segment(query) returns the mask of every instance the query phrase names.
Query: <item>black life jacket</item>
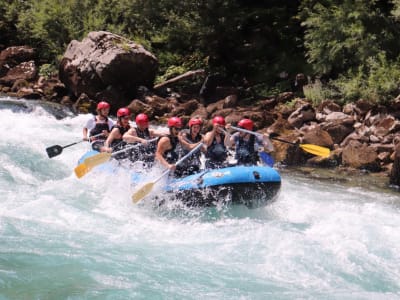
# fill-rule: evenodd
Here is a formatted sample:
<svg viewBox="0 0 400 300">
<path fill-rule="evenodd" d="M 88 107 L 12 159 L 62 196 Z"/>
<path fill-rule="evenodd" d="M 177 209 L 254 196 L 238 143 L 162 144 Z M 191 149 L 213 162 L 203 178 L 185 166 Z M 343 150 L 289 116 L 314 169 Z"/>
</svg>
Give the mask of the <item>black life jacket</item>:
<svg viewBox="0 0 400 300">
<path fill-rule="evenodd" d="M 137 146 L 133 149 L 129 151 L 131 161 L 142 161 L 148 163 L 149 163 L 154 161 L 155 155 L 158 140 L 154 141 L 153 141 L 147 145 L 143 145 L 142 143 L 138 142 L 135 143 Z M 142 138 L 148 140 L 150 139 L 150 133 L 148 127 L 144 130 L 140 130 L 139 128 L 135 128 L 136 134 L 139 138 Z"/>
<path fill-rule="evenodd" d="M 123 149 L 126 144 L 127 143 L 123 141 L 122 137 L 126 131 L 127 132 L 130 128 L 130 126 L 124 127 L 117 124 L 115 124 L 112 128 L 111 130 L 115 129 L 113 128 L 118 128 L 119 132 L 120 132 L 121 138 L 117 139 L 114 139 L 111 144 L 110 147 L 113 148 L 113 151 L 117 151 Z"/>
<path fill-rule="evenodd" d="M 178 138 L 177 137 L 173 137 L 170 135 L 166 136 L 170 139 L 170 143 L 172 147 L 170 150 L 165 151 L 163 158 L 170 164 L 172 164 L 178 161 L 179 157 L 179 149 L 177 149 L 178 142 Z"/>
<path fill-rule="evenodd" d="M 227 156 L 227 150 L 224 143 L 225 136 L 222 132 L 220 136 L 221 138 L 221 143 L 217 142 L 215 137 L 211 144 L 207 149 L 206 156 L 206 158 L 212 161 L 222 162 L 226 160 Z"/>
<path fill-rule="evenodd" d="M 255 150 L 254 148 L 255 142 L 255 136 L 251 135 L 248 141 L 244 140 L 241 136 L 235 136 L 234 141 L 235 139 L 235 146 L 236 150 L 235 157 L 237 160 L 238 164 L 257 164 L 258 158 L 258 154 Z"/>
<path fill-rule="evenodd" d="M 94 118 L 95 122 L 95 126 L 94 128 L 90 130 L 89 135 L 92 136 L 102 133 L 105 129 L 107 132 L 111 132 L 110 131 L 108 124 L 108 119 L 106 116 L 104 122 L 102 121 L 98 121 L 98 120 L 96 116 Z M 105 138 L 104 136 L 103 140 Z M 100 137 L 101 139 L 101 136 Z"/>
<path fill-rule="evenodd" d="M 135 128 L 136 134 L 139 138 L 147 139 L 145 140 L 150 140 L 151 138 L 149 129 L 147 127 L 145 130 L 141 130 L 137 127 Z M 146 146 L 140 146 L 141 150 L 142 151 L 146 152 L 148 154 L 154 154 L 156 150 L 157 142 L 155 141 L 156 142 L 152 142 Z"/>
<path fill-rule="evenodd" d="M 188 168 L 195 166 L 200 167 L 201 163 L 200 159 L 201 153 L 201 151 L 197 151 L 194 153 L 183 162 L 182 163 L 181 165 Z M 189 132 L 186 136 L 186 139 L 190 144 L 194 144 L 200 142 L 202 138 L 201 134 L 198 134 L 194 139 Z M 190 150 L 184 149 L 182 149 L 182 155 L 185 155 L 190 152 Z"/>
</svg>

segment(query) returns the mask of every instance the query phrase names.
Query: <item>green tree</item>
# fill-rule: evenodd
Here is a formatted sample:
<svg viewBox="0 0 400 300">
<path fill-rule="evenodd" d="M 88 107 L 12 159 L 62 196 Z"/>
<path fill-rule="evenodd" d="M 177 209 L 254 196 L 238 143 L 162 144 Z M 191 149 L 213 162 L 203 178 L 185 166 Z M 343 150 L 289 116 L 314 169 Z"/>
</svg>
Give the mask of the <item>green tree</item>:
<svg viewBox="0 0 400 300">
<path fill-rule="evenodd" d="M 352 69 L 357 69 L 365 63 L 368 58 L 377 56 L 380 51 L 384 48 L 389 59 L 397 57 L 400 44 L 398 37 L 400 27 L 393 23 L 389 12 L 389 5 L 376 0 L 328 0 L 322 1 L 304 0 L 300 7 L 300 15 L 305 31 L 304 38 L 308 61 L 313 67 L 316 73 L 335 77 L 339 74 L 345 73 Z"/>
</svg>

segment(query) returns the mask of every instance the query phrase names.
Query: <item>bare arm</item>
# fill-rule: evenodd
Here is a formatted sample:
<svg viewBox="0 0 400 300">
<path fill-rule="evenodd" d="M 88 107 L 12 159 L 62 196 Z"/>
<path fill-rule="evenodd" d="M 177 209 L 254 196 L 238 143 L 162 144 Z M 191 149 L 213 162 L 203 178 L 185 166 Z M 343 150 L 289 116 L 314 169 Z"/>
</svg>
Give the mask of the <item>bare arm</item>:
<svg viewBox="0 0 400 300">
<path fill-rule="evenodd" d="M 207 147 L 209 147 L 212 143 L 215 137 L 215 134 L 217 129 L 217 125 L 214 125 L 212 130 L 206 133 L 204 139 L 204 141 Z"/>
<path fill-rule="evenodd" d="M 178 136 L 179 141 L 184 148 L 188 150 L 191 150 L 201 143 L 204 141 L 202 140 L 196 143 L 189 143 L 187 139 L 187 133 L 181 132 L 180 132 Z"/>
<path fill-rule="evenodd" d="M 164 153 L 172 148 L 169 138 L 165 137 L 162 137 L 159 141 L 157 145 L 157 149 L 155 155 L 155 159 L 160 162 L 163 166 L 171 170 L 175 170 L 176 166 L 174 164 L 170 164 L 166 161 L 164 157 L 163 158 Z"/>
<path fill-rule="evenodd" d="M 164 132 L 159 131 L 152 129 L 149 130 L 150 134 L 150 137 L 158 137 L 166 135 L 166 133 Z"/>
<path fill-rule="evenodd" d="M 130 128 L 123 136 L 123 140 L 128 143 L 132 143 L 139 142 L 143 144 L 147 144 L 147 140 L 142 138 L 138 137 L 135 129 L 134 128 Z"/>
<path fill-rule="evenodd" d="M 105 151 L 108 152 L 112 152 L 112 148 L 110 146 L 114 139 L 117 139 L 121 137 L 120 132 L 118 128 L 114 128 L 110 133 L 107 138 L 105 142 L 104 143 Z"/>
<path fill-rule="evenodd" d="M 83 139 L 84 141 L 88 141 L 89 140 L 88 135 L 88 130 L 85 126 L 83 129 Z"/>
<path fill-rule="evenodd" d="M 232 141 L 231 136 L 229 132 L 227 131 L 225 131 L 224 145 L 228 148 L 230 148 L 232 145 L 233 139 Z"/>
</svg>

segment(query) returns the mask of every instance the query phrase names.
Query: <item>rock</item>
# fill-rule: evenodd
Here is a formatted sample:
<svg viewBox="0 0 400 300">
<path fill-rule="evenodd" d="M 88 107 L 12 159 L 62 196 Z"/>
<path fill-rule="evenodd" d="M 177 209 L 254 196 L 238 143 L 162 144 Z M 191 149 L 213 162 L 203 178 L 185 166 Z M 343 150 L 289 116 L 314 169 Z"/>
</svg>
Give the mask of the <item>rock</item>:
<svg viewBox="0 0 400 300">
<path fill-rule="evenodd" d="M 396 137 L 394 141 L 394 160 L 390 174 L 390 176 L 389 183 L 393 185 L 400 186 L 400 137 Z"/>
<path fill-rule="evenodd" d="M 342 109 L 341 109 L 340 105 L 339 105 L 331 100 L 325 100 L 320 103 L 317 108 L 317 111 L 322 112 L 326 113 L 324 114 L 329 114 L 333 112 L 341 112 Z"/>
<path fill-rule="evenodd" d="M 332 148 L 334 143 L 329 133 L 324 130 L 318 125 L 312 125 L 310 126 L 302 127 L 300 131 L 304 134 L 302 142 L 304 143 L 313 144 L 325 147 Z"/>
<path fill-rule="evenodd" d="M 21 63 L 26 61 L 30 61 L 34 59 L 35 53 L 33 48 L 28 46 L 12 46 L 14 47 L 9 47 L 0 52 L 0 77 L 5 76 L 9 70 Z"/>
<path fill-rule="evenodd" d="M 316 114 L 314 109 L 311 105 L 311 104 L 307 103 L 299 108 L 295 111 L 289 116 L 288 121 L 293 127 L 299 128 L 306 122 L 313 120 L 315 120 Z"/>
<path fill-rule="evenodd" d="M 38 72 L 34 61 L 29 61 L 27 62 L 23 62 L 12 68 L 7 71 L 6 75 L 0 78 L 0 84 L 5 84 L 3 85 L 11 86 L 18 80 L 34 81 L 36 79 Z"/>
<path fill-rule="evenodd" d="M 117 98 L 108 100 L 112 106 L 117 107 L 135 97 L 138 86 L 144 86 L 152 88 L 158 67 L 158 62 L 155 56 L 148 51 L 142 46 L 113 33 L 102 31 L 97 32 L 90 32 L 87 37 L 80 42 L 74 40 L 69 44 L 60 64 L 59 71 L 59 75 L 60 79 L 73 93 L 77 97 L 82 93 L 86 93 L 91 99 L 101 100 L 97 98 L 103 91 L 113 89 L 114 91 L 112 96 Z"/>
<path fill-rule="evenodd" d="M 367 144 L 363 144 L 358 141 L 353 140 L 343 149 L 342 158 L 342 163 L 347 166 L 360 169 L 364 169 L 376 172 L 380 170 L 380 167 L 376 150 L 372 147 L 368 146 Z"/>
</svg>

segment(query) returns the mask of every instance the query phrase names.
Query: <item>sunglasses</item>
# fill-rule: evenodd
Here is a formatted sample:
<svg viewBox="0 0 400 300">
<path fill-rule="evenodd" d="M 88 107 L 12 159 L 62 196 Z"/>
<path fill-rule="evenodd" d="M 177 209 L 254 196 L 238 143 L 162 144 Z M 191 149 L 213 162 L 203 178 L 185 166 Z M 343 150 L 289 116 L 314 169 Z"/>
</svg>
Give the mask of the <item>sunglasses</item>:
<svg viewBox="0 0 400 300">
<path fill-rule="evenodd" d="M 130 116 L 123 116 L 125 117 L 120 117 L 125 120 L 129 120 L 130 118 Z"/>
</svg>

